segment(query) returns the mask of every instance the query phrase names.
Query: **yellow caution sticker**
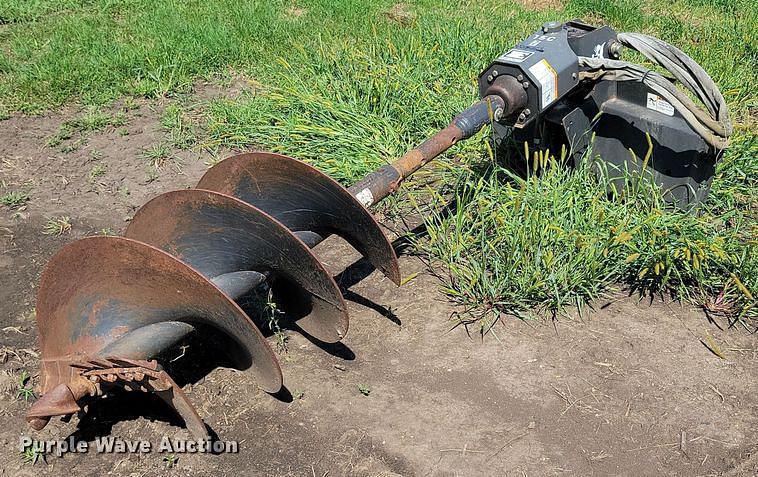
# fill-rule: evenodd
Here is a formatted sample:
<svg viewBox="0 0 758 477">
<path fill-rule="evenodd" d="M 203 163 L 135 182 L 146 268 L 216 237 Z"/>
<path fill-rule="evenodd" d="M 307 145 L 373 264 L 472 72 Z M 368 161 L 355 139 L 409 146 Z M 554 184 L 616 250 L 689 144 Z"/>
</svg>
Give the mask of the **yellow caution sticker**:
<svg viewBox="0 0 758 477">
<path fill-rule="evenodd" d="M 529 70 L 535 77 L 541 86 L 541 108 L 544 109 L 554 101 L 556 100 L 558 93 L 558 79 L 556 71 L 554 69 L 546 59 L 543 59 L 529 68 Z"/>
</svg>

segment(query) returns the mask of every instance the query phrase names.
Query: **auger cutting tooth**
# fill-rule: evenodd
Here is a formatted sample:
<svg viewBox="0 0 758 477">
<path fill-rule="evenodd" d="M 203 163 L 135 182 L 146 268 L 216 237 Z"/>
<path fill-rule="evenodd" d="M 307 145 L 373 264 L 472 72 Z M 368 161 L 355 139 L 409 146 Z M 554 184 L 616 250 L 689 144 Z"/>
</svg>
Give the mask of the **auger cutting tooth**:
<svg viewBox="0 0 758 477">
<path fill-rule="evenodd" d="M 205 427 L 183 392 L 153 359 L 169 346 L 193 330 L 195 325 L 206 325 L 222 332 L 234 344 L 227 350 L 239 369 L 250 369 L 263 389 L 274 394 L 282 388 L 282 375 L 277 361 L 267 342 L 246 314 L 206 277 L 159 248 L 128 238 L 114 237 L 90 237 L 72 243 L 62 248 L 48 264 L 43 273 L 37 299 L 37 320 L 42 358 L 42 397 L 29 411 L 26 418 L 34 428 L 41 429 L 52 416 L 70 414 L 81 408 L 84 396 L 99 394 L 100 388 L 119 384 L 125 374 L 145 373 L 146 388 L 156 392 L 178 411 L 194 436 L 205 437 Z"/>
<path fill-rule="evenodd" d="M 335 234 L 345 239 L 396 284 L 400 284 L 400 273 L 396 255 L 390 243 L 380 226 L 367 209 L 340 184 L 308 164 L 284 155 L 264 152 L 256 152 L 227 158 L 208 170 L 198 183 L 198 188 L 216 191 L 236 197 L 268 213 L 298 235 L 311 246 L 322 237 Z"/>
<path fill-rule="evenodd" d="M 186 263 L 212 281 L 232 298 L 238 297 L 268 278 L 276 289 L 282 278 L 308 293 L 294 293 L 286 299 L 305 300 L 306 315 L 297 321 L 298 326 L 311 335 L 324 342 L 337 342 L 344 337 L 348 329 L 347 307 L 336 283 L 308 247 L 282 224 L 256 207 L 230 196 L 206 190 L 190 189 L 165 193 L 151 200 L 137 212 L 128 227 L 125 236 L 160 248 Z"/>
</svg>

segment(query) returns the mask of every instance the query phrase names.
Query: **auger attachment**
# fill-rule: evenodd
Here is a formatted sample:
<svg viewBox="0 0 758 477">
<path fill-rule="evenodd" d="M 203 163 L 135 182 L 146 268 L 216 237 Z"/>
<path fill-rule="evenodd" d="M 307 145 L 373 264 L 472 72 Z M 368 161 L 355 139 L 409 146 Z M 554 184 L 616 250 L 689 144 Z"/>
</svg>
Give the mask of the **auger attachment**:
<svg viewBox="0 0 758 477">
<path fill-rule="evenodd" d="M 37 298 L 37 317 L 42 355 L 42 398 L 28 411 L 27 420 L 35 430 L 44 427 L 51 417 L 75 414 L 95 398 L 121 389 L 157 393 L 178 412 L 195 438 L 206 438 L 206 427 L 190 402 L 160 364 L 169 351 L 186 337 L 208 327 L 222 334 L 234 345 L 223 349 L 238 369 L 249 370 L 263 389 L 274 394 L 282 388 L 282 376 L 276 357 L 256 325 L 235 302 L 261 287 L 269 287 L 278 298 L 286 297 L 285 310 L 294 310 L 297 328 L 322 342 L 338 342 L 348 331 L 348 311 L 339 287 L 310 250 L 332 233 L 345 239 L 395 284 L 400 284 L 400 272 L 393 246 L 366 207 L 391 194 L 406 177 L 457 142 L 472 135 L 507 107 L 503 99 L 495 94 L 473 105 L 453 120 L 452 124 L 392 164 L 383 167 L 348 189 L 306 163 L 278 154 L 258 152 L 231 157 L 214 166 L 202 177 L 196 189 L 169 192 L 152 199 L 135 214 L 123 237 L 89 237 L 64 246 L 48 264 L 43 274 Z"/>
<path fill-rule="evenodd" d="M 471 137 L 486 124 L 492 124 L 495 150 L 510 151 L 514 143 L 554 154 L 564 148 L 574 163 L 590 151 L 616 169 L 647 167 L 647 160 L 640 166 L 631 160 L 653 152 L 653 176 L 673 203 L 689 206 L 705 198 L 716 163 L 732 131 L 725 100 L 705 71 L 683 52 L 659 40 L 639 34 L 618 34 L 608 27 L 596 28 L 578 21 L 549 23 L 492 62 L 479 77 L 480 100 L 462 112 L 446 127 L 391 164 L 387 164 L 347 189 L 310 165 L 280 154 L 258 152 L 231 157 L 214 166 L 202 177 L 196 189 L 164 193 L 139 210 L 123 237 L 86 238 L 63 247 L 45 268 L 37 299 L 37 317 L 42 355 L 42 397 L 26 415 L 33 428 L 40 429 L 54 416 L 74 414 L 96 397 L 121 389 L 155 392 L 175 408 L 195 437 L 206 437 L 206 427 L 176 383 L 161 366 L 168 352 L 190 334 L 200 334 L 206 346 L 217 346 L 205 332 L 211 328 L 232 344 L 222 347 L 239 369 L 250 369 L 263 389 L 275 394 L 283 384 L 277 360 L 259 329 L 240 306 L 247 295 L 267 289 L 290 314 L 297 328 L 319 341 L 341 341 L 348 329 L 347 308 L 338 286 L 310 250 L 330 234 L 344 238 L 395 284 L 401 283 L 396 254 L 378 223 L 365 208 L 393 193 L 405 178 L 461 140 Z M 668 71 L 708 108 L 700 108 L 666 76 L 620 60 L 621 46 L 634 49 Z"/>
</svg>

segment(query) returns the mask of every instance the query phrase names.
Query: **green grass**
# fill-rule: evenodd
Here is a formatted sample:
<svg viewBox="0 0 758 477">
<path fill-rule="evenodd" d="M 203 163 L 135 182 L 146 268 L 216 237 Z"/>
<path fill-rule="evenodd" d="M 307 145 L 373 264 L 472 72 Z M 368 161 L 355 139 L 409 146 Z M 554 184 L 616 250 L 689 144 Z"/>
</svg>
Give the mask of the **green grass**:
<svg viewBox="0 0 758 477">
<path fill-rule="evenodd" d="M 145 149 L 142 154 L 145 159 L 148 163 L 148 166 L 157 170 L 161 169 L 172 156 L 173 153 L 171 147 L 166 143 L 160 142 Z"/>
<path fill-rule="evenodd" d="M 107 127 L 120 127 L 126 125 L 126 117 L 124 112 L 120 111 L 112 115 L 103 111 L 97 107 L 87 107 L 84 112 L 75 118 L 63 122 L 56 133 L 47 139 L 47 147 L 55 147 L 59 146 L 76 135 L 78 135 L 78 140 L 63 147 L 66 152 L 74 150 L 85 143 L 87 135 L 91 133 L 101 131 Z"/>
<path fill-rule="evenodd" d="M 112 126 L 117 127 L 125 124 L 125 118 L 123 114 L 119 113 L 113 116 L 105 112 L 95 108 L 89 108 L 85 113 L 75 119 L 66 122 L 67 126 L 79 132 L 94 132 L 103 130 L 107 126 Z"/>
<path fill-rule="evenodd" d="M 70 232 L 72 227 L 71 221 L 70 217 L 66 216 L 58 216 L 49 218 L 44 225 L 42 233 L 46 235 L 55 235 L 59 236 Z"/>
<path fill-rule="evenodd" d="M 399 14 L 394 1 L 208 1 L 86 0 L 43 1 L 7 0 L 0 7 L 0 111 L 40 112 L 75 100 L 89 106 L 86 115 L 60 132 L 59 144 L 80 130 L 104 127 L 103 107 L 122 97 L 170 97 L 161 121 L 169 141 L 144 152 L 153 176 L 170 155 L 170 147 L 262 147 L 305 159 L 346 184 L 413 147 L 476 98 L 475 77 L 492 59 L 548 20 L 579 17 L 624 31 L 643 31 L 673 43 L 695 58 L 716 79 L 728 101 L 736 127 L 733 144 L 719 164 L 711 195 L 699 217 L 664 211 L 646 186 L 637 191 L 639 201 L 604 197 L 605 184 L 582 168 L 572 171 L 547 166 L 541 175 L 518 179 L 489 164 L 484 135 L 455 147 L 431 168 L 439 186 L 437 192 L 405 188 L 428 216 L 430 235 L 417 244 L 431 256 L 447 293 L 471 311 L 460 318 L 487 329 L 500 315 L 523 315 L 533 309 L 559 314 L 566 306 L 583 305 L 621 283 L 644 294 L 667 293 L 745 322 L 756 315 L 752 295 L 758 288 L 755 263 L 758 97 L 754 85 L 758 84 L 758 4 L 749 0 L 567 0 L 560 10 L 530 11 L 516 2 L 413 0 Z M 180 101 L 198 78 L 220 81 L 240 74 L 261 86 L 234 99 L 220 99 L 191 117 Z M 447 217 L 440 211 L 451 199 L 458 209 Z"/>
<path fill-rule="evenodd" d="M 172 453 L 164 457 L 163 456 L 163 461 L 165 464 L 165 468 L 167 469 L 171 469 L 175 467 L 177 465 L 179 458 L 177 455 Z"/>
<path fill-rule="evenodd" d="M 196 139 L 195 125 L 189 114 L 181 104 L 173 102 L 167 105 L 160 120 L 162 128 L 167 132 L 170 141 L 173 146 L 180 149 L 187 149 L 195 145 Z"/>
<path fill-rule="evenodd" d="M 26 203 L 30 199 L 29 194 L 23 191 L 10 191 L 0 196 L 0 205 L 6 206 L 10 208 L 14 208 L 19 207 Z"/>
<path fill-rule="evenodd" d="M 702 303 L 724 291 L 719 307 L 712 303 L 710 312 L 728 315 L 733 323 L 746 324 L 757 317 L 754 300 L 743 284 L 754 286 L 758 278 L 758 255 L 754 246 L 750 245 L 755 224 L 742 219 L 728 228 L 708 214 L 700 216 L 665 209 L 659 189 L 643 178 L 628 176 L 624 194 L 606 195 L 612 184 L 607 172 L 595 174 L 586 162 L 571 170 L 555 159 L 547 161 L 539 173 L 522 178 L 495 164 L 486 175 L 470 170 L 455 173 L 458 181 L 451 214 L 441 207 L 448 200 L 439 194 L 427 222 L 428 237 L 417 241 L 420 248 L 438 259 L 433 267 L 444 284 L 445 293 L 465 308 L 458 321 L 465 325 L 475 324 L 477 331 L 486 332 L 504 315 L 529 316 L 535 310 L 555 316 L 570 307 L 582 307 L 620 284 L 628 286 L 642 295 L 665 294 Z"/>
<path fill-rule="evenodd" d="M 33 466 L 40 462 L 46 463 L 46 455 L 44 451 L 40 448 L 35 446 L 31 446 L 24 449 L 20 454 L 22 463 L 31 465 Z"/>
<path fill-rule="evenodd" d="M 167 142 L 160 142 L 150 146 L 142 151 L 142 156 L 146 163 L 145 169 L 146 173 L 146 181 L 151 182 L 157 179 L 160 173 L 166 165 L 170 163 L 178 167 L 179 163 L 179 159 L 175 156 L 171 145 Z"/>
<path fill-rule="evenodd" d="M 96 163 L 91 169 L 89 173 L 89 181 L 92 185 L 101 177 L 107 173 L 107 167 L 105 163 Z"/>
<path fill-rule="evenodd" d="M 33 389 L 30 385 L 31 377 L 27 371 L 22 371 L 18 379 L 18 382 L 16 398 L 19 399 L 23 399 L 24 401 L 28 401 L 36 397 Z"/>
</svg>

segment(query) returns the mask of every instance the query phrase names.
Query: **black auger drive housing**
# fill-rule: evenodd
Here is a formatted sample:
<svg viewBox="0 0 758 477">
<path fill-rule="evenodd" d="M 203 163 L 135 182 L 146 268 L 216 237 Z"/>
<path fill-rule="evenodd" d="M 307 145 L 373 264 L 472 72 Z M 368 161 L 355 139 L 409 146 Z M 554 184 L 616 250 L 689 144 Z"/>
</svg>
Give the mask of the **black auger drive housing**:
<svg viewBox="0 0 758 477">
<path fill-rule="evenodd" d="M 623 38 L 608 26 L 597 28 L 578 21 L 564 23 L 550 22 L 523 41 L 494 60 L 479 76 L 480 96 L 498 95 L 505 99 L 507 105 L 493 123 L 495 143 L 500 151 L 514 146 L 522 152 L 525 141 L 531 150 L 548 151 L 558 158 L 565 149 L 568 160 L 575 163 L 589 152 L 591 160 L 602 160 L 610 175 L 620 177 L 623 172 L 639 173 L 645 157 L 649 156 L 648 169 L 667 201 L 683 208 L 694 206 L 706 197 L 717 161 L 731 131 L 722 97 L 712 82 L 704 88 L 711 97 L 701 98 L 706 105 L 716 105 L 715 119 L 724 119 L 725 126 L 718 137 L 710 142 L 690 125 L 685 117 L 688 111 L 673 106 L 679 95 L 668 98 L 656 83 L 649 84 L 645 75 L 659 75 L 644 68 L 619 61 L 623 45 L 637 47 L 639 42 L 622 43 Z M 654 56 L 669 55 L 687 67 L 699 70 L 694 82 L 710 80 L 702 69 L 680 51 L 658 40 L 642 35 L 626 34 L 635 37 L 641 37 L 659 48 L 651 52 Z M 639 74 L 604 74 L 608 71 L 639 71 Z M 654 48 L 640 48 L 643 55 Z"/>
</svg>

